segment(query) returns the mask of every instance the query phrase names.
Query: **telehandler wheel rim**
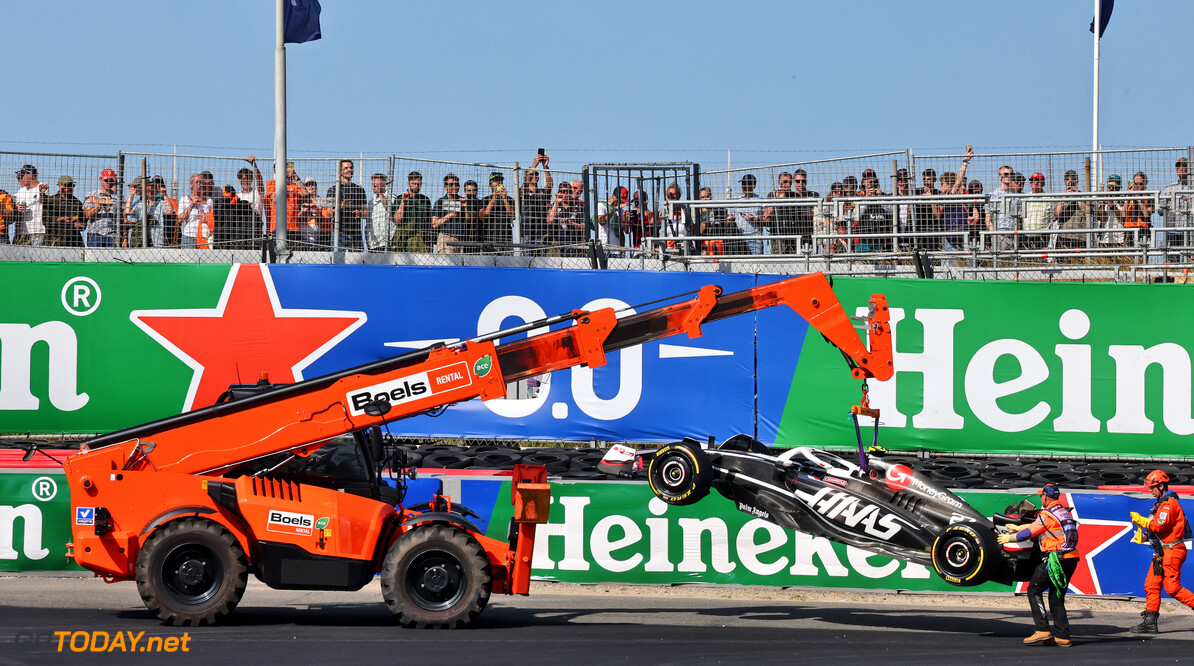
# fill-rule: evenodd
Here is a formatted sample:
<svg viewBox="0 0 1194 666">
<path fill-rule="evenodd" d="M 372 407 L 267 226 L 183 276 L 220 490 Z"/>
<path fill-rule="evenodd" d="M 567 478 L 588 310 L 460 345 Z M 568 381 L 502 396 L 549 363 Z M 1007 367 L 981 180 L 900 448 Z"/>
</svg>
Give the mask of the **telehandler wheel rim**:
<svg viewBox="0 0 1194 666">
<path fill-rule="evenodd" d="M 404 584 L 409 597 L 421 608 L 431 611 L 442 611 L 451 608 L 464 596 L 467 584 L 464 565 L 452 554 L 443 550 L 434 549 L 420 554 L 407 569 Z"/>
<path fill-rule="evenodd" d="M 202 544 L 196 543 L 184 543 L 176 546 L 163 558 L 161 578 L 171 596 L 183 603 L 193 605 L 204 603 L 216 595 L 220 588 L 224 577 L 224 569 L 219 557 L 214 551 Z"/>
</svg>

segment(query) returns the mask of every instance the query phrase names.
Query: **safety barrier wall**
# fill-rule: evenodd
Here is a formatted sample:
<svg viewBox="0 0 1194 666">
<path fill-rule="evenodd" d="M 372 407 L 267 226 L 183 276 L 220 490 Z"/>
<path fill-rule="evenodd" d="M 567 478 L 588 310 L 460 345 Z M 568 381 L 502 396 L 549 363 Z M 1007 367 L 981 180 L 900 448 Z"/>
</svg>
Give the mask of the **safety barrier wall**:
<svg viewBox="0 0 1194 666">
<path fill-rule="evenodd" d="M 257 265 L 0 264 L 0 279 L 22 288 L 22 299 L 5 303 L 0 329 L 0 432 L 15 436 L 107 432 L 212 403 L 230 383 L 255 381 L 264 370 L 275 383 L 317 376 L 444 340 L 463 339 L 577 308 L 628 307 L 718 284 L 729 293 L 775 277 L 734 274 L 367 266 Z M 1190 458 L 1194 420 L 1189 403 L 1192 295 L 1180 285 L 979 282 L 841 278 L 833 286 L 848 311 L 862 312 L 872 293 L 885 293 L 891 305 L 896 374 L 889 382 L 871 382 L 871 401 L 883 410 L 881 443 L 891 449 L 996 454 Z M 507 400 L 458 404 L 437 417 L 419 416 L 395 424 L 393 433 L 412 437 L 541 439 L 575 441 L 670 441 L 683 436 L 724 438 L 742 431 L 779 446 L 852 447 L 855 440 L 844 413 L 860 396 L 838 352 L 787 308 L 773 308 L 709 325 L 700 339 L 674 338 L 615 353 L 602 369 L 579 368 L 512 385 Z"/>
<path fill-rule="evenodd" d="M 715 494 L 690 507 L 669 506 L 654 498 L 645 482 L 553 482 L 551 521 L 538 529 L 532 575 L 540 579 L 582 583 L 631 583 L 654 584 L 697 583 L 955 592 L 966 591 L 1007 592 L 1010 588 L 991 582 L 974 588 L 957 588 L 946 583 L 925 566 L 904 562 L 784 529 L 738 511 L 733 503 Z M 65 556 L 65 544 L 70 539 L 71 507 L 61 469 L 0 469 L 0 571 L 54 571 L 76 568 Z M 1152 499 L 1121 494 L 1066 492 L 1061 498 L 1079 520 L 1081 560 L 1069 587 L 1074 594 L 1143 596 L 1143 579 L 1153 550 L 1147 546 L 1131 543 L 1133 527 L 1127 515 L 1132 511 L 1148 514 Z M 461 503 L 479 513 L 481 527 L 492 537 L 505 541 L 510 514 L 508 481 L 451 477 L 448 472 L 444 488 Z M 1023 492 L 959 490 L 958 495 L 988 516 L 1028 497 Z M 1194 501 L 1182 501 L 1186 512 L 1194 511 Z M 410 502 L 423 500 L 411 493 Z"/>
</svg>

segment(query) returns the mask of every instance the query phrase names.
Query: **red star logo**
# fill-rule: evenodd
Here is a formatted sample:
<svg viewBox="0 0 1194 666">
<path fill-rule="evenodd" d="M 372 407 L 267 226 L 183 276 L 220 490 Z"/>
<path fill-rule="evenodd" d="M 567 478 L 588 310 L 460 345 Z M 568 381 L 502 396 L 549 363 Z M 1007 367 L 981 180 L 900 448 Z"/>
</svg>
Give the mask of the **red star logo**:
<svg viewBox="0 0 1194 666">
<path fill-rule="evenodd" d="M 281 307 L 267 266 L 255 264 L 233 265 L 217 305 L 212 309 L 143 310 L 131 312 L 129 319 L 195 371 L 182 410 L 211 405 L 231 383 L 255 381 L 261 372 L 267 372 L 271 381 L 285 383 L 303 380 L 302 371 L 364 323 L 367 317 L 364 312 L 293 309 Z"/>
<path fill-rule="evenodd" d="M 1101 551 L 1132 530 L 1133 526 L 1130 521 L 1116 521 L 1093 519 L 1082 520 L 1076 507 L 1072 512 L 1079 525 L 1079 563 L 1070 580 L 1068 589 L 1072 592 L 1084 595 L 1101 595 L 1102 591 L 1093 560 Z M 1073 506 L 1072 498 L 1066 493 L 1062 493 L 1061 500 L 1065 506 Z M 1016 592 L 1026 592 L 1027 582 L 1017 582 Z"/>
</svg>

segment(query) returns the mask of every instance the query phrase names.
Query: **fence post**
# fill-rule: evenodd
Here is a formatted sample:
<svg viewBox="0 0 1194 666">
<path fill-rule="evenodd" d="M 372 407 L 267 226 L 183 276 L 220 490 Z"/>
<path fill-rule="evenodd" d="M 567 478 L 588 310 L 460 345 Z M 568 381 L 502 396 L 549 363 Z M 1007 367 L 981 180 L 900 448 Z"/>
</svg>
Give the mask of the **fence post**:
<svg viewBox="0 0 1194 666">
<path fill-rule="evenodd" d="M 595 225 L 592 216 L 592 212 L 594 209 L 593 203 L 591 199 L 589 187 L 589 167 L 586 165 L 582 167 L 581 176 L 582 186 L 581 197 L 584 208 L 585 236 L 585 241 L 591 240 L 591 236 L 595 233 Z"/>
<path fill-rule="evenodd" d="M 341 199 L 341 177 L 339 172 L 340 162 L 341 161 L 337 160 L 333 169 L 334 179 L 335 179 L 334 192 L 335 201 L 334 202 L 332 240 L 332 251 L 333 253 L 339 250 L 341 245 L 340 243 L 341 223 L 340 215 Z"/>
<path fill-rule="evenodd" d="M 145 248 L 149 247 L 148 239 L 149 231 L 148 225 L 149 205 L 147 200 L 148 182 L 147 158 L 142 157 L 141 162 L 141 174 L 142 180 L 141 193 L 142 205 L 141 224 L 142 242 L 141 247 Z"/>
<path fill-rule="evenodd" d="M 522 249 L 517 247 L 521 242 L 521 196 L 522 184 L 521 171 L 519 162 L 515 161 L 512 168 L 513 172 L 515 189 L 514 192 L 514 220 L 512 220 L 512 240 L 515 246 L 512 250 L 513 255 L 522 256 Z M 507 192 L 511 192 L 507 186 Z"/>
<path fill-rule="evenodd" d="M 114 211 L 114 215 L 116 228 L 114 230 L 114 247 L 120 247 L 121 243 L 120 241 L 121 229 L 124 223 L 123 214 L 123 204 L 125 176 L 125 156 L 122 151 L 117 151 L 117 158 L 118 163 L 117 172 L 117 184 Z"/>
<path fill-rule="evenodd" d="M 919 171 L 916 167 L 911 148 L 905 149 L 905 163 L 908 171 L 909 183 L 909 193 L 914 195 L 916 191 L 916 179 L 919 175 Z M 917 213 L 921 206 L 911 205 L 909 209 L 911 226 L 909 231 L 917 233 L 928 231 L 928 220 L 920 220 Z M 922 246 L 923 239 L 914 237 L 910 241 L 914 248 L 919 248 Z M 898 206 L 894 216 L 897 220 L 896 224 L 898 228 Z"/>
</svg>

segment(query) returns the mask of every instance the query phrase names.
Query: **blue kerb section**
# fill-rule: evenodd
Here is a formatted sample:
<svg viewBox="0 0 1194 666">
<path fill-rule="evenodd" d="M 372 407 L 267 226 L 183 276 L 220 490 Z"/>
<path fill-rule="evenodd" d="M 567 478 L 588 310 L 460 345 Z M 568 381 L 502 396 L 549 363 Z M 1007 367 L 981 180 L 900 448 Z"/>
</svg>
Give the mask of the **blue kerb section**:
<svg viewBox="0 0 1194 666">
<path fill-rule="evenodd" d="M 488 525 L 493 513 L 503 481 L 510 477 L 503 477 L 475 479 L 461 477 L 459 497 L 452 497 L 455 502 L 477 513 L 481 518 L 468 518 L 484 533 L 488 532 Z M 407 481 L 407 492 L 403 503 L 408 506 L 431 501 L 435 494 L 443 492 L 443 478 L 421 478 Z M 392 487 L 396 487 L 395 481 L 387 478 L 385 482 Z"/>
<path fill-rule="evenodd" d="M 423 479 L 408 479 L 406 483 L 407 487 L 407 491 L 402 503 L 405 505 L 413 505 L 418 503 L 431 501 L 436 493 L 440 492 L 442 488 L 442 480 L 437 478 L 425 478 Z M 392 487 L 397 487 L 395 481 L 388 478 L 384 478 L 385 483 Z"/>
<path fill-rule="evenodd" d="M 489 479 L 467 479 L 461 481 L 461 503 L 478 514 L 481 519 L 472 519 L 484 534 L 488 532 L 488 524 L 491 519 L 496 504 L 498 492 L 502 486 L 502 481 L 509 477 L 500 477 Z"/>
</svg>

